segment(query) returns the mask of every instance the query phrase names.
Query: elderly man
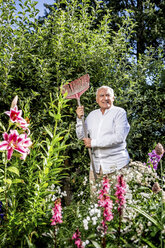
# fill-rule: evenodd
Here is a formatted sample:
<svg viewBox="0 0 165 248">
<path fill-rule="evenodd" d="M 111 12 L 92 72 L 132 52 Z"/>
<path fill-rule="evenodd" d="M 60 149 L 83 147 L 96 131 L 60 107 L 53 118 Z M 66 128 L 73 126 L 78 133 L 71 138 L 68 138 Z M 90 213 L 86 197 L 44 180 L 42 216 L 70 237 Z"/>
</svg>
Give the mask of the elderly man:
<svg viewBox="0 0 165 248">
<path fill-rule="evenodd" d="M 90 112 L 85 121 L 88 133 L 90 138 L 84 138 L 82 123 L 81 119 L 84 114 L 84 106 L 77 107 L 76 111 L 77 115 L 76 134 L 79 139 L 83 139 L 85 147 L 92 148 L 93 158 L 95 169 L 98 177 L 106 174 L 110 174 L 116 171 L 116 170 L 120 170 L 128 164 L 130 159 L 128 152 L 126 148 L 126 138 L 129 132 L 130 128 L 127 118 L 126 112 L 123 108 L 119 107 L 113 105 L 114 101 L 114 93 L 113 89 L 107 86 L 103 86 L 98 88 L 96 94 L 96 101 L 101 108 L 94 110 Z M 92 169 L 92 165 L 90 168 L 90 173 L 89 177 L 90 181 L 94 181 L 94 177 Z"/>
</svg>

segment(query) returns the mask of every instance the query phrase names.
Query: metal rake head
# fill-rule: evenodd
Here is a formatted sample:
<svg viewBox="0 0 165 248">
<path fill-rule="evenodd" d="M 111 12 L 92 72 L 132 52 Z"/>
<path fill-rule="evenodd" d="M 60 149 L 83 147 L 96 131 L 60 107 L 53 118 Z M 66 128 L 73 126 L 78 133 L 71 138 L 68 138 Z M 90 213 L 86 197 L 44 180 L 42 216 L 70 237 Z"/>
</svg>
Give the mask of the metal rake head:
<svg viewBox="0 0 165 248">
<path fill-rule="evenodd" d="M 80 98 L 80 97 L 89 87 L 89 83 L 90 79 L 89 74 L 84 74 L 86 75 L 82 76 L 79 78 L 66 85 L 63 86 L 63 90 L 62 92 L 63 94 L 67 92 L 68 93 L 66 97 L 67 98 L 72 99 L 77 98 L 75 99 Z"/>
</svg>

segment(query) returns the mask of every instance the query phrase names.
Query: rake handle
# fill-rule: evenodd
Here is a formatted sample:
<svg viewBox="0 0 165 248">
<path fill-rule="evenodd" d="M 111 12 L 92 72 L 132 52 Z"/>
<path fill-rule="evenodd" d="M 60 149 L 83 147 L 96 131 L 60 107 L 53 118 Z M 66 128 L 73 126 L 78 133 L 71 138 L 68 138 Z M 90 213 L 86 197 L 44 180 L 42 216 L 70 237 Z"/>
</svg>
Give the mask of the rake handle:
<svg viewBox="0 0 165 248">
<path fill-rule="evenodd" d="M 91 148 L 88 148 L 88 151 L 91 162 L 94 175 L 95 181 L 97 180 L 97 177 L 94 165 L 94 161 L 93 160 Z M 88 138 L 88 136 L 85 124 L 84 119 L 84 117 L 82 117 L 82 120 L 81 118 L 83 127 L 85 138 Z M 79 106 L 81 106 L 80 99 L 81 98 L 77 98 L 78 107 Z"/>
</svg>

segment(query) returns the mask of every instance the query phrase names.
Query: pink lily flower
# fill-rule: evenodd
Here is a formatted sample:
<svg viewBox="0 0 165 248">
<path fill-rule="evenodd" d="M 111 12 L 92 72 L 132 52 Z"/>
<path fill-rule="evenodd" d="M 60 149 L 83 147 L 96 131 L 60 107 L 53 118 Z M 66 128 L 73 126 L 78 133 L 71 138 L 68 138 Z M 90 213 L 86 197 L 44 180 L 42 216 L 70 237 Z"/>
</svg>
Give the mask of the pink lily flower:
<svg viewBox="0 0 165 248">
<path fill-rule="evenodd" d="M 27 157 L 25 156 L 31 151 L 27 148 L 32 145 L 31 139 L 26 137 L 28 136 L 25 134 L 19 135 L 17 131 L 18 130 L 10 130 L 10 134 L 9 135 L 5 132 L 3 135 L 4 141 L 0 142 L 0 150 L 2 151 L 7 150 L 7 159 L 10 160 L 12 156 L 14 150 L 22 154 L 23 154 L 23 158 Z"/>
<path fill-rule="evenodd" d="M 5 114 L 7 114 L 10 118 L 11 122 L 16 123 L 18 123 L 23 130 L 28 130 L 28 134 L 30 132 L 28 128 L 29 125 L 26 121 L 22 116 L 22 110 L 18 110 L 18 108 L 16 104 L 13 109 L 12 107 L 10 110 L 11 111 L 6 111 Z"/>
<path fill-rule="evenodd" d="M 22 121 L 22 119 L 23 119 L 21 115 L 22 115 L 22 110 L 18 110 L 18 108 L 16 104 L 13 109 L 12 107 L 10 110 L 11 111 L 6 111 L 5 114 L 7 114 L 10 118 L 10 120 L 14 123 L 15 122 Z"/>
</svg>

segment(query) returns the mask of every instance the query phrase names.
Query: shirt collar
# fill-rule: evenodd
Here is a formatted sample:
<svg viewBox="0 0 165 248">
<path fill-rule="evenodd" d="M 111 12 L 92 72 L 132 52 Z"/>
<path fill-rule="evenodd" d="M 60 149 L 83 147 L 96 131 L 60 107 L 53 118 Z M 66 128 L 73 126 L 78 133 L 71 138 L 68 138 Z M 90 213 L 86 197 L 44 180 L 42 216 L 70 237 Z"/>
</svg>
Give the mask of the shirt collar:
<svg viewBox="0 0 165 248">
<path fill-rule="evenodd" d="M 103 115 L 107 114 L 113 107 L 114 109 L 114 105 L 113 104 L 110 108 L 106 109 L 105 110 L 104 114 Z M 101 113 L 102 115 L 101 109 L 99 109 Z"/>
</svg>

